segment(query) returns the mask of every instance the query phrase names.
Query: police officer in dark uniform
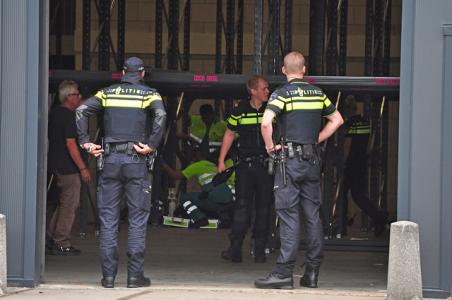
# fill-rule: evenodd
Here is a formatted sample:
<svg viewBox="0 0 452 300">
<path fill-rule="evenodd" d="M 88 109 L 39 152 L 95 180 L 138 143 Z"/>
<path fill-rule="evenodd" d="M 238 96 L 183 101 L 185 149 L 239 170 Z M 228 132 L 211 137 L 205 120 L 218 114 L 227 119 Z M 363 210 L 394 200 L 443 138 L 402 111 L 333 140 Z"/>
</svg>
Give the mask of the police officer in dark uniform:
<svg viewBox="0 0 452 300">
<path fill-rule="evenodd" d="M 218 171 L 223 172 L 225 168 L 224 161 L 237 133 L 239 134 L 238 147 L 238 161 L 236 165 L 236 198 L 230 236 L 230 247 L 221 254 L 223 259 L 233 262 L 242 262 L 242 244 L 250 222 L 251 209 L 254 201 L 255 217 L 253 229 L 254 247 L 254 260 L 258 263 L 266 262 L 265 249 L 269 225 L 269 209 L 272 199 L 272 188 L 273 178 L 268 174 L 265 164 L 267 157 L 260 129 L 261 120 L 266 107 L 269 93 L 267 80 L 260 76 L 254 76 L 247 82 L 247 88 L 250 95 L 250 100 L 241 102 L 232 112 L 227 121 L 227 129 L 224 135 L 218 162 Z"/>
<path fill-rule="evenodd" d="M 303 213 L 307 235 L 307 249 L 305 255 L 305 272 L 300 281 L 300 286 L 317 287 L 317 279 L 322 257 L 323 230 L 319 216 L 320 202 L 320 168 L 316 145 L 331 136 L 343 122 L 342 117 L 321 89 L 302 80 L 305 72 L 304 58 L 302 54 L 296 51 L 285 55 L 282 71 L 287 78 L 288 83 L 274 92 L 271 96 L 262 120 L 262 132 L 268 154 L 273 155 L 275 151 L 284 152 L 279 163 L 275 168 L 276 172 L 274 185 L 275 199 L 275 206 L 280 223 L 280 234 L 281 246 L 275 270 L 266 277 L 255 280 L 256 288 L 293 288 L 293 271 L 298 253 L 300 237 L 300 209 Z M 276 116 L 280 132 L 280 144 L 274 143 L 272 137 L 273 130 L 272 121 Z M 322 116 L 326 118 L 326 125 L 321 129 Z"/>
<path fill-rule="evenodd" d="M 377 237 L 385 231 L 388 214 L 380 209 L 368 198 L 367 181 L 368 177 L 367 170 L 367 163 L 368 157 L 367 152 L 371 129 L 368 119 L 357 113 L 357 106 L 356 101 L 353 95 L 349 95 L 344 101 L 343 112 L 345 120 L 344 158 L 345 162 L 344 181 L 342 196 L 337 206 L 338 218 L 338 228 L 336 228 L 336 235 L 341 237 L 347 235 L 347 219 L 348 193 L 350 190 L 353 200 L 363 212 L 373 220 L 374 224 L 374 233 Z"/>
<path fill-rule="evenodd" d="M 78 108 L 76 112 L 79 141 L 82 147 L 95 156 L 104 157 L 104 164 L 97 164 L 102 170 L 98 179 L 97 201 L 100 224 L 100 253 L 103 277 L 101 281 L 102 286 L 106 288 L 113 288 L 118 264 L 118 255 L 117 234 L 120 212 L 120 196 L 124 193 L 128 210 L 128 245 L 127 249 L 128 263 L 128 270 L 127 287 L 132 288 L 150 285 L 150 279 L 144 276 L 144 263 L 146 228 L 150 212 L 150 185 L 146 163 L 161 141 L 166 119 L 166 114 L 161 97 L 157 91 L 147 86 L 142 79 L 145 73 L 143 61 L 136 57 L 131 57 L 125 62 L 121 83 L 102 89 Z M 103 149 L 98 145 L 89 142 L 88 127 L 88 116 L 98 112 L 103 112 L 103 121 L 105 136 L 105 144 Z"/>
</svg>

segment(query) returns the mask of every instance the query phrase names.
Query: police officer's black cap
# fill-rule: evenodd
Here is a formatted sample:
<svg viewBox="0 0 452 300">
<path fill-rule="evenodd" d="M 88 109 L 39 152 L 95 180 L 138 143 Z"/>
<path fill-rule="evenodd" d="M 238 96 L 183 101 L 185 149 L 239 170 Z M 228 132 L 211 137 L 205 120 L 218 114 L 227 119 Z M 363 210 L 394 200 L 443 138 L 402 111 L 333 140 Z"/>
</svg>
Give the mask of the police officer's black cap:
<svg viewBox="0 0 452 300">
<path fill-rule="evenodd" d="M 144 70 L 144 63 L 140 58 L 136 57 L 131 57 L 126 60 L 126 61 L 123 68 L 126 72 L 140 72 Z"/>
</svg>

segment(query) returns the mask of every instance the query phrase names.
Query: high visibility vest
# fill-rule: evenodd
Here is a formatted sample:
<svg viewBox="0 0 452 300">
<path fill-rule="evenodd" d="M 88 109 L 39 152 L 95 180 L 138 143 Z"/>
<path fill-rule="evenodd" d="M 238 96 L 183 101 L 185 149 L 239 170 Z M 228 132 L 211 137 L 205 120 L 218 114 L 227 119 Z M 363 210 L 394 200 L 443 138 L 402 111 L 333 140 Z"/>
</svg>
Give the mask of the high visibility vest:
<svg viewBox="0 0 452 300">
<path fill-rule="evenodd" d="M 105 138 L 111 138 L 123 141 L 140 142 L 144 142 L 149 135 L 150 121 L 150 115 L 149 110 L 150 106 L 153 101 L 162 101 L 161 97 L 156 90 L 150 88 L 145 86 L 132 84 L 119 84 L 100 90 L 95 96 L 101 100 L 101 104 L 104 109 L 104 124 Z"/>
<path fill-rule="evenodd" d="M 226 130 L 226 124 L 223 120 L 218 122 L 214 122 L 211 126 L 209 133 L 209 151 L 212 152 L 220 148 L 225 130 Z M 202 120 L 201 116 L 197 115 L 191 116 L 190 137 L 194 140 L 200 145 L 206 133 L 207 127 L 205 123 Z"/>
</svg>

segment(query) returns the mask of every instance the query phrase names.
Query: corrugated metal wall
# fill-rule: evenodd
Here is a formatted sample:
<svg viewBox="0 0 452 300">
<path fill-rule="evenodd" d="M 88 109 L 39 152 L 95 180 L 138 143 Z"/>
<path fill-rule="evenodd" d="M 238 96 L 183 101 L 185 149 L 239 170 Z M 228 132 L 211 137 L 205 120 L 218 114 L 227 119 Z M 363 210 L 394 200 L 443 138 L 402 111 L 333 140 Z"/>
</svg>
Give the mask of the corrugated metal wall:
<svg viewBox="0 0 452 300">
<path fill-rule="evenodd" d="M 22 285 L 32 285 L 39 280 L 42 253 L 41 249 L 42 225 L 41 217 L 45 193 L 42 190 L 42 177 L 45 177 L 45 149 L 47 141 L 41 139 L 46 130 L 47 116 L 46 104 L 47 84 L 47 59 L 48 39 L 46 13 L 48 5 L 46 0 L 2 0 L 0 4 L 1 66 L 0 71 L 1 75 L 0 98 L 1 105 L 0 120 L 0 212 L 6 215 L 7 229 L 8 281 Z M 38 144 L 38 136 L 42 137 Z"/>
<path fill-rule="evenodd" d="M 448 0 L 427 1 L 419 0 L 404 0 L 403 5 L 400 105 L 399 132 L 398 219 L 416 222 L 420 227 L 421 264 L 425 297 L 443 297 L 450 295 L 452 275 L 452 271 L 450 255 L 452 251 L 451 234 L 451 200 L 452 191 L 449 167 L 451 166 L 452 147 L 450 143 L 451 136 L 443 134 L 452 132 L 452 106 L 450 106 L 450 83 L 445 81 L 446 75 L 451 70 L 445 69 L 447 58 L 451 56 L 450 50 L 446 52 L 444 24 L 452 24 L 452 1 Z"/>
</svg>

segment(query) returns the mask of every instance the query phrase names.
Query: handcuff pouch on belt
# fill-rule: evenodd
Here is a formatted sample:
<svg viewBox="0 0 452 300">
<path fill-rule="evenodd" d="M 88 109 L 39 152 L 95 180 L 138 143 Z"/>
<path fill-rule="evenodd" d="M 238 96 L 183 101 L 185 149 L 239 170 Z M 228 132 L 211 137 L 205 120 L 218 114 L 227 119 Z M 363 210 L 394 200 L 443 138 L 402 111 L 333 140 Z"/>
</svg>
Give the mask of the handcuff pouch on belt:
<svg viewBox="0 0 452 300">
<path fill-rule="evenodd" d="M 152 172 L 154 168 L 154 164 L 157 156 L 157 150 L 153 150 L 155 151 L 151 154 L 147 154 L 146 157 L 146 165 L 148 169 L 149 172 Z"/>
<path fill-rule="evenodd" d="M 299 160 L 311 161 L 314 159 L 315 155 L 315 146 L 311 144 L 305 144 L 303 145 L 296 145 L 294 148 L 295 152 L 297 153 Z"/>
<path fill-rule="evenodd" d="M 257 156 L 243 157 L 239 158 L 238 163 L 244 163 L 248 164 L 249 167 L 251 167 L 251 164 L 256 163 L 258 163 L 264 166 L 265 166 L 266 160 L 266 159 L 263 155 L 259 155 Z"/>
</svg>

